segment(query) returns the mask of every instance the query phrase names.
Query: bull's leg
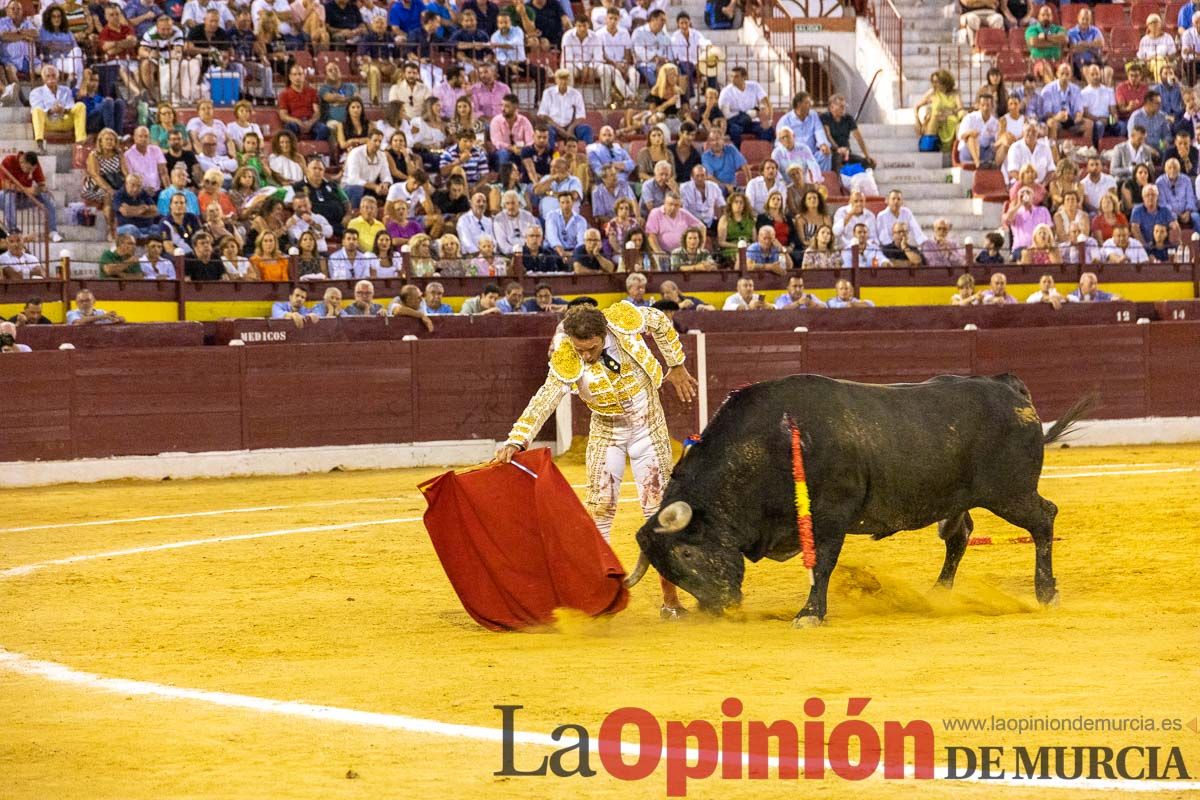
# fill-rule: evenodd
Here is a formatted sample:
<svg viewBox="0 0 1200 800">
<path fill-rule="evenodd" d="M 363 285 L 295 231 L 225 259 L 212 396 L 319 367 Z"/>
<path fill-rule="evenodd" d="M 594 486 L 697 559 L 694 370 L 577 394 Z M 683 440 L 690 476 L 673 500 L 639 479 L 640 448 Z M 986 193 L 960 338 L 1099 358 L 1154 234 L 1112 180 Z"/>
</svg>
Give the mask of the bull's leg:
<svg viewBox="0 0 1200 800">
<path fill-rule="evenodd" d="M 939 536 L 945 543 L 946 553 L 943 568 L 937 580 L 937 584 L 947 589 L 952 588 L 958 566 L 965 551 L 973 528 L 973 521 L 968 511 L 942 521 L 938 525 Z"/>
<path fill-rule="evenodd" d="M 806 604 L 796 615 L 793 622 L 793 627 L 805 627 L 820 624 L 825 619 L 827 593 L 830 577 L 836 564 L 846 535 L 840 527 L 832 530 L 814 526 L 814 536 L 816 560 L 813 572 L 813 584 Z"/>
<path fill-rule="evenodd" d="M 1035 492 L 1019 500 L 991 510 L 1003 519 L 1028 531 L 1034 540 L 1035 550 L 1035 591 L 1038 601 L 1044 605 L 1057 604 L 1059 597 L 1052 568 L 1052 548 L 1054 521 L 1058 510 L 1055 504 L 1043 498 Z"/>
</svg>

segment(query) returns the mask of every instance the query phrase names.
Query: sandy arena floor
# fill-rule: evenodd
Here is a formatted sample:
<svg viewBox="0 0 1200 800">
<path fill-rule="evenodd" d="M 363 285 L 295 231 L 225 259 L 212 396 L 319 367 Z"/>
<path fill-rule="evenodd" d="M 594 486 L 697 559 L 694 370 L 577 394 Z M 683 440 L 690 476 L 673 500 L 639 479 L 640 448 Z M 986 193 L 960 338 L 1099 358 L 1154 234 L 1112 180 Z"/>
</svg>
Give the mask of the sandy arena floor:
<svg viewBox="0 0 1200 800">
<path fill-rule="evenodd" d="M 798 632 L 788 625 L 808 589 L 799 563 L 749 565 L 745 608 L 739 618 L 659 623 L 656 580 L 638 586 L 627 611 L 609 620 L 564 622 L 554 634 L 494 634 L 473 625 L 453 595 L 419 521 L 425 506 L 415 486 L 440 470 L 329 474 L 305 477 L 67 486 L 0 494 L 0 798 L 373 798 L 664 797 L 664 769 L 638 783 L 611 778 L 494 777 L 502 762 L 499 742 L 432 733 L 409 718 L 499 728 L 498 704 L 520 704 L 517 729 L 545 735 L 562 722 L 580 723 L 595 735 L 605 714 L 621 706 L 642 706 L 664 720 L 721 719 L 720 703 L 732 695 L 744 701 L 743 719 L 805 721 L 804 699 L 825 699 L 827 730 L 845 717 L 846 697 L 872 697 L 863 719 L 931 722 L 940 766 L 947 745 L 1178 745 L 1195 781 L 1200 780 L 1200 734 L 1193 732 L 947 732 L 948 717 L 1197 717 L 1200 641 L 1200 446 L 1052 450 L 1041 491 L 1060 506 L 1054 562 L 1064 604 L 1046 612 L 1033 602 L 1033 545 L 1001 544 L 969 548 L 953 594 L 930 593 L 943 553 L 933 529 L 876 541 L 850 539 L 834 579 L 827 626 Z M 1108 791 L 954 782 L 845 781 L 831 775 L 823 781 L 694 781 L 688 797 L 1114 798 L 1128 794 L 1127 784 Z M 627 566 L 635 559 L 636 502 L 623 505 L 614 534 L 614 547 Z M 1025 533 L 979 512 L 975 536 L 1011 537 Z M 336 707 L 326 719 L 253 698 Z M 517 746 L 518 767 L 529 768 L 551 751 L 535 745 Z M 575 484 L 583 480 L 582 465 L 570 456 L 559 464 Z M 1181 797 L 1188 793 L 1160 781 L 1146 797 Z M 149 682 L 165 688 L 147 696 L 144 684 L 103 682 L 99 678 Z M 183 688 L 227 695 L 162 696 Z"/>
</svg>

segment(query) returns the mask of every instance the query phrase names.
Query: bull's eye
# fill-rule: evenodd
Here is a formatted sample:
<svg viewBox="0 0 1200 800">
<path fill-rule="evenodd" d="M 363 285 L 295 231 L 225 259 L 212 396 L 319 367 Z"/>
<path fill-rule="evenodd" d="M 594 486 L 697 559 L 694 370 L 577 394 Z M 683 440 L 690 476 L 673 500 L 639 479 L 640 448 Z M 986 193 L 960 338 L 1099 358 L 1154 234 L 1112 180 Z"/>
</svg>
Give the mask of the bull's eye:
<svg viewBox="0 0 1200 800">
<path fill-rule="evenodd" d="M 692 551 L 688 548 L 684 548 L 680 550 L 680 556 L 685 560 L 691 560 L 693 555 Z"/>
</svg>

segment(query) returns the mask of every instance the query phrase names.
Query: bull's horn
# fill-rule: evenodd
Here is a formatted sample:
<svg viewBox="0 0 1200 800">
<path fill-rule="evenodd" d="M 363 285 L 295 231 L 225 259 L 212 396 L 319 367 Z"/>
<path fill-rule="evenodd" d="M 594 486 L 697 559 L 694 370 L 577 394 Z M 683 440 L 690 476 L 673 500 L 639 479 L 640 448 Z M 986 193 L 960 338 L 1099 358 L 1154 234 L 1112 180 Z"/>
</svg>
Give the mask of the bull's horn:
<svg viewBox="0 0 1200 800">
<path fill-rule="evenodd" d="M 624 579 L 624 584 L 627 589 L 633 588 L 644 576 L 650 565 L 649 559 L 643 551 L 640 553 L 638 561 L 631 574 Z"/>
<path fill-rule="evenodd" d="M 677 501 L 672 503 L 658 513 L 659 524 L 654 530 L 659 533 L 672 533 L 682 531 L 689 523 L 692 516 L 692 509 L 686 501 Z"/>
</svg>

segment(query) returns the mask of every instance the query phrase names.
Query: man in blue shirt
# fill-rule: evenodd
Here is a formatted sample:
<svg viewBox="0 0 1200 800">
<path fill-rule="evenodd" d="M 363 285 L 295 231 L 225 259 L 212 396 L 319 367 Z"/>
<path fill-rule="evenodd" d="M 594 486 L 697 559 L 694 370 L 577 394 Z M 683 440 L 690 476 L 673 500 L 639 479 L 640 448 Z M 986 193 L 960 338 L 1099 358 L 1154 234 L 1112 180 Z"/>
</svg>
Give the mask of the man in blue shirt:
<svg viewBox="0 0 1200 800">
<path fill-rule="evenodd" d="M 434 281 L 427 284 L 422 302 L 420 308 L 422 312 L 432 315 L 442 315 L 453 314 L 454 312 L 451 306 L 443 301 L 444 293 L 444 286 L 439 282 Z"/>
<path fill-rule="evenodd" d="M 1160 94 L 1162 112 L 1173 126 L 1176 121 L 1182 118 L 1185 110 L 1182 92 L 1183 87 L 1176 78 L 1175 69 L 1171 64 L 1164 64 L 1160 69 L 1160 82 L 1151 88 Z"/>
<path fill-rule="evenodd" d="M 315 322 L 318 318 L 313 311 L 305 306 L 307 291 L 304 287 L 295 286 L 292 290 L 288 300 L 275 302 L 271 309 L 270 319 L 291 319 L 298 327 L 302 327 L 307 320 Z"/>
<path fill-rule="evenodd" d="M 612 164 L 616 167 L 621 181 L 627 181 L 635 166 L 635 162 L 620 144 L 615 143 L 615 132 L 611 126 L 606 125 L 600 128 L 597 141 L 587 146 L 587 158 L 590 169 L 594 176 L 598 179 L 604 166 Z"/>
<path fill-rule="evenodd" d="M 1080 89 L 1072 80 L 1072 68 L 1066 62 L 1058 66 L 1056 74 L 1057 80 L 1047 85 L 1041 92 L 1042 106 L 1047 115 L 1046 120 L 1051 139 L 1060 139 L 1060 133 L 1080 134 L 1087 140 L 1091 141 L 1092 121 L 1085 116 Z"/>
<path fill-rule="evenodd" d="M 1092 24 L 1093 20 L 1093 13 L 1090 8 L 1085 7 L 1079 10 L 1076 20 L 1077 24 L 1068 31 L 1068 42 L 1070 46 L 1071 61 L 1077 75 L 1082 75 L 1083 68 L 1091 64 L 1104 65 L 1104 56 L 1105 40 L 1102 32 Z"/>
<path fill-rule="evenodd" d="M 800 92 L 793 99 L 793 110 L 782 117 L 776 127 L 776 132 L 782 127 L 789 127 L 794 131 L 796 144 L 805 144 L 817 157 L 823 170 L 831 169 L 832 160 L 830 143 L 818 114 L 812 111 L 812 97 L 806 92 Z"/>
<path fill-rule="evenodd" d="M 1180 230 L 1174 214 L 1170 210 L 1159 204 L 1159 189 L 1153 185 L 1145 185 L 1142 190 L 1142 197 L 1143 203 L 1135 206 L 1130 217 L 1130 221 L 1132 232 L 1135 238 L 1144 244 L 1153 242 L 1153 233 L 1155 225 L 1162 224 L 1169 229 L 1171 242 L 1178 242 L 1180 237 Z"/>
<path fill-rule="evenodd" d="M 516 313 L 522 311 L 523 292 L 523 288 L 520 283 L 514 281 L 509 283 L 505 287 L 505 296 L 496 302 L 495 307 L 499 309 L 501 313 Z"/>
<path fill-rule="evenodd" d="M 1170 122 L 1161 111 L 1161 97 L 1157 91 L 1151 90 L 1146 92 L 1143 106 L 1132 113 L 1128 122 L 1129 129 L 1139 126 L 1144 128 L 1146 132 L 1146 143 L 1160 154 L 1173 143 L 1173 139 Z"/>
<path fill-rule="evenodd" d="M 583 244 L 588 224 L 583 216 L 574 212 L 574 192 L 564 191 L 557 194 L 559 207 L 546 216 L 546 243 L 565 261 L 576 248 Z"/>
<path fill-rule="evenodd" d="M 1197 208 L 1197 200 L 1191 178 L 1181 174 L 1181 165 L 1177 159 L 1171 158 L 1164 164 L 1164 172 L 1156 181 L 1154 186 L 1158 187 L 1161 204 L 1173 214 L 1181 226 L 1191 226 L 1193 217 Z"/>
<path fill-rule="evenodd" d="M 1186 30 L 1192 27 L 1193 23 L 1193 18 L 1195 11 L 1195 2 L 1187 2 L 1180 10 L 1177 20 L 1177 26 L 1180 31 Z"/>
<path fill-rule="evenodd" d="M 1067 302 L 1108 302 L 1122 299 L 1118 295 L 1100 290 L 1098 286 L 1098 279 L 1096 274 L 1092 272 L 1086 272 L 1081 274 L 1078 287 L 1067 296 Z"/>
<path fill-rule="evenodd" d="M 421 14 L 425 7 L 422 0 L 397 0 L 389 7 L 388 20 L 389 27 L 398 28 L 403 31 L 406 35 L 411 36 L 420 26 L 420 20 Z"/>
<path fill-rule="evenodd" d="M 738 149 L 727 143 L 724 134 L 719 131 L 710 131 L 706 147 L 701 157 L 701 162 L 711 177 L 719 183 L 725 193 L 735 192 L 737 172 L 741 170 L 747 170 L 747 162 Z M 750 179 L 747 173 L 746 182 Z"/>
</svg>

